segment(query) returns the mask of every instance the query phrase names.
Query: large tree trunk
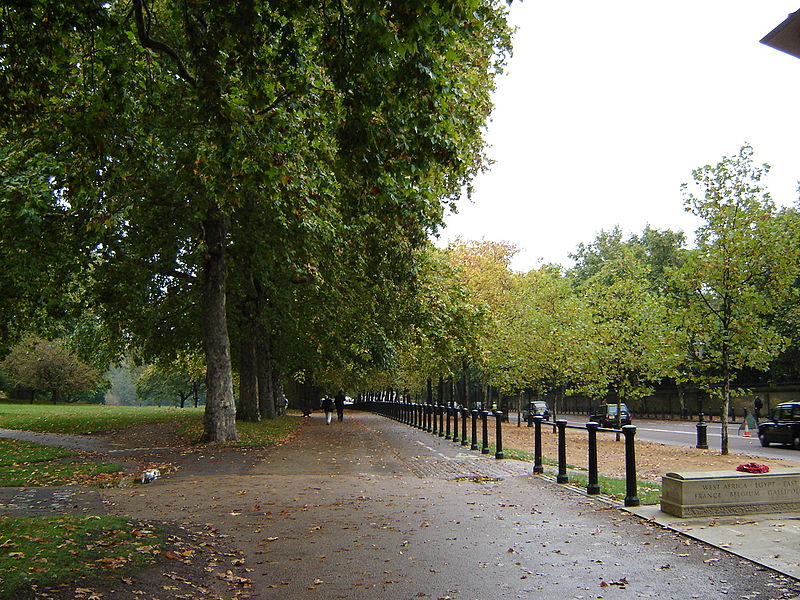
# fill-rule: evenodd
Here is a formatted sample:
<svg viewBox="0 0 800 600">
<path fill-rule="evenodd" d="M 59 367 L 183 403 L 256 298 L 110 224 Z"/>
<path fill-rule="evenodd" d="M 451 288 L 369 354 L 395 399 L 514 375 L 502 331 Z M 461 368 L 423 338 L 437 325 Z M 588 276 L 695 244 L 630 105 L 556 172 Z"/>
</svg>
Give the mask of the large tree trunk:
<svg viewBox="0 0 800 600">
<path fill-rule="evenodd" d="M 258 422 L 261 417 L 259 407 L 260 399 L 257 363 L 256 341 L 251 329 L 247 326 L 242 333 L 240 366 L 239 364 L 239 403 L 236 414 L 237 419 L 245 421 Z"/>
<path fill-rule="evenodd" d="M 258 342 L 257 349 L 258 382 L 259 394 L 261 399 L 260 408 L 261 417 L 265 419 L 275 419 L 275 392 L 273 382 L 273 367 L 270 355 L 268 341 L 262 336 Z"/>
<path fill-rule="evenodd" d="M 211 209 L 204 222 L 206 248 L 203 275 L 203 320 L 202 329 L 207 368 L 206 383 L 206 401 L 203 440 L 219 442 L 234 441 L 238 439 L 235 422 L 236 411 L 233 393 L 229 338 L 226 319 L 226 291 L 227 269 L 225 255 L 227 224 L 224 217 L 216 207 Z"/>
</svg>

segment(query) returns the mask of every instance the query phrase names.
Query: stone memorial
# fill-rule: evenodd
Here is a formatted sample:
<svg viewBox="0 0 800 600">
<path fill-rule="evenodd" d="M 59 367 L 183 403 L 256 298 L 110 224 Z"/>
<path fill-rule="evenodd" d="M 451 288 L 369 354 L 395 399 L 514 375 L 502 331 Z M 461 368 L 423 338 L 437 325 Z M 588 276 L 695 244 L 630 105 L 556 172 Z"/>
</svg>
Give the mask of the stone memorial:
<svg viewBox="0 0 800 600">
<path fill-rule="evenodd" d="M 749 473 L 734 471 L 723 471 L 668 473 L 662 477 L 661 511 L 679 517 L 691 517 L 800 512 L 800 469 L 774 469 L 767 473 Z"/>
</svg>

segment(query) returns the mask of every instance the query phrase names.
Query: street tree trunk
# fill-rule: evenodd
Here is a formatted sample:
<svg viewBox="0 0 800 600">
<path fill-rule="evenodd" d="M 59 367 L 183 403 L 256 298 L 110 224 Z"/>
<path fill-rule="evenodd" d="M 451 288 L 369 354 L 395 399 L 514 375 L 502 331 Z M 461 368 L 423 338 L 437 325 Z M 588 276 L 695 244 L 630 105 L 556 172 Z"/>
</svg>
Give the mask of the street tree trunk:
<svg viewBox="0 0 800 600">
<path fill-rule="evenodd" d="M 245 421 L 256 422 L 260 421 L 260 412 L 259 408 L 260 398 L 258 380 L 256 344 L 252 330 L 249 328 L 241 333 L 241 355 L 239 369 L 240 380 L 239 385 L 239 403 L 236 414 L 237 419 Z"/>
<path fill-rule="evenodd" d="M 732 373 L 730 367 L 730 358 L 729 349 L 727 343 L 723 343 L 722 348 L 723 386 L 722 395 L 723 393 L 722 403 L 721 426 L 721 455 L 727 455 L 729 451 L 728 424 L 728 417 L 730 405 Z M 724 331 L 730 331 L 726 325 Z"/>
<path fill-rule="evenodd" d="M 275 411 L 275 392 L 273 382 L 273 367 L 270 355 L 268 342 L 265 338 L 265 336 L 261 336 L 257 345 L 258 392 L 261 400 L 260 407 L 261 418 L 268 419 L 274 419 L 276 414 Z"/>
<path fill-rule="evenodd" d="M 203 315 L 202 334 L 207 367 L 206 384 L 207 394 L 204 421 L 204 431 L 203 440 L 218 442 L 237 441 L 235 418 L 236 409 L 233 394 L 230 347 L 226 318 L 226 291 L 227 269 L 225 258 L 227 227 L 226 220 L 217 207 L 212 207 L 204 222 L 206 250 L 204 259 L 203 280 Z"/>
</svg>

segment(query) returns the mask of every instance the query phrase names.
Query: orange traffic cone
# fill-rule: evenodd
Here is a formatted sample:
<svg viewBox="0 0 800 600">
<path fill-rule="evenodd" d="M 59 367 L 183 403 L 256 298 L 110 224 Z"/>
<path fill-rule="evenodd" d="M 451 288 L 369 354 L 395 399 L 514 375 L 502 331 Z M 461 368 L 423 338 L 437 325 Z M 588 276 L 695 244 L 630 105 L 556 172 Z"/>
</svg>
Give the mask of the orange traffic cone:
<svg viewBox="0 0 800 600">
<path fill-rule="evenodd" d="M 743 436 L 746 437 L 751 437 L 748 421 L 746 417 L 745 417 L 743 425 Z"/>
</svg>

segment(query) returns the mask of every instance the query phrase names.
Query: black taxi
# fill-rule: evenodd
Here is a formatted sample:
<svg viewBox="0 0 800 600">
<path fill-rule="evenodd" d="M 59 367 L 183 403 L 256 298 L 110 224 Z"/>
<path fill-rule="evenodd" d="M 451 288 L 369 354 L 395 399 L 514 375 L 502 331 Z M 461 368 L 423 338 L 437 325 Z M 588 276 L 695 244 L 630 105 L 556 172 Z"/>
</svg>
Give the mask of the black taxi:
<svg viewBox="0 0 800 600">
<path fill-rule="evenodd" d="M 765 447 L 772 443 L 788 445 L 800 450 L 800 402 L 795 401 L 778 404 L 773 410 L 770 419 L 761 423 L 758 428 L 758 434 L 761 445 Z"/>
</svg>

